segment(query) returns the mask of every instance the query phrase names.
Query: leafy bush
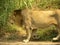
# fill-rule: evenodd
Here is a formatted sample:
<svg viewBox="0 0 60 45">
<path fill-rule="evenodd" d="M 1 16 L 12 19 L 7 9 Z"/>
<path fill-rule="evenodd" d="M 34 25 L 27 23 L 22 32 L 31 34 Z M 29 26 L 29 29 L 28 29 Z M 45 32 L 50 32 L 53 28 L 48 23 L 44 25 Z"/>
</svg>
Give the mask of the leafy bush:
<svg viewBox="0 0 60 45">
<path fill-rule="evenodd" d="M 44 41 L 44 40 L 48 41 L 52 40 L 52 38 L 57 36 L 58 32 L 56 31 L 56 27 L 54 26 L 50 26 L 50 27 L 43 29 L 39 28 L 41 29 L 39 29 L 35 32 L 33 32 L 32 39 L 33 40 L 37 40 Z"/>
<path fill-rule="evenodd" d="M 59 4 L 60 0 L 40 0 L 38 3 L 38 7 L 42 9 L 53 8 L 60 8 L 60 2 Z"/>
</svg>

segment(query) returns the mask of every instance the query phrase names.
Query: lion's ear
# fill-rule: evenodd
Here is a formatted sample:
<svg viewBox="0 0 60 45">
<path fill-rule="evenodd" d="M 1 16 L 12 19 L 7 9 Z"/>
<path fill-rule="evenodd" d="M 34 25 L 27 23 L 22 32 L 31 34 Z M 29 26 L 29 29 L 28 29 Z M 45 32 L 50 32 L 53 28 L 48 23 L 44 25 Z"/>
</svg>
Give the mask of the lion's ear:
<svg viewBox="0 0 60 45">
<path fill-rule="evenodd" d="M 17 10 L 14 10 L 14 14 L 15 16 L 21 14 L 22 9 L 21 11 L 21 9 Z"/>
</svg>

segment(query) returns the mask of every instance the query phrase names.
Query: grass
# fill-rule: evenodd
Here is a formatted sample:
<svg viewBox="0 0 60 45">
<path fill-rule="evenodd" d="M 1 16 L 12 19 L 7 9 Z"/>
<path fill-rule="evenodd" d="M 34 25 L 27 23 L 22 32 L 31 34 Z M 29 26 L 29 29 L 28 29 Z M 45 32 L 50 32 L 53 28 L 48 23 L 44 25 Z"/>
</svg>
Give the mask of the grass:
<svg viewBox="0 0 60 45">
<path fill-rule="evenodd" d="M 41 29 L 39 29 L 35 32 L 33 32 L 32 39 L 34 40 L 47 41 L 51 41 L 53 37 L 56 37 L 58 33 L 56 30 L 56 27 L 54 26 L 50 26 L 50 27 L 43 29 L 39 28 Z"/>
</svg>

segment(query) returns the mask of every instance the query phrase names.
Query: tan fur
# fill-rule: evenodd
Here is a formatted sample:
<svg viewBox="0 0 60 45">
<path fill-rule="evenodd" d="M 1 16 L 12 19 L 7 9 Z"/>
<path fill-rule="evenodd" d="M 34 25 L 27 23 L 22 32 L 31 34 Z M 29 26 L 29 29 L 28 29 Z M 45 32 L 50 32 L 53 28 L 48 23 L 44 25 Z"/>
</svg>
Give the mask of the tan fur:
<svg viewBox="0 0 60 45">
<path fill-rule="evenodd" d="M 43 28 L 47 27 L 51 25 L 54 25 L 59 28 L 60 26 L 60 10 L 40 10 L 36 9 L 38 10 L 34 9 L 36 10 L 32 9 L 26 9 L 22 11 L 22 14 L 24 18 L 24 24 L 27 31 L 27 35 L 28 33 L 27 37 L 28 35 L 27 40 L 23 40 L 25 41 L 30 40 L 31 36 L 31 32 L 30 29 L 33 28 L 31 29 L 37 28 L 35 29 L 39 28 Z M 53 39 L 57 39 L 60 38 L 60 30 L 58 30 L 59 35 L 55 38 Z"/>
<path fill-rule="evenodd" d="M 25 9 L 21 11 L 18 11 L 18 12 L 14 12 L 14 16 L 12 16 L 13 17 L 13 20 L 15 25 L 16 24 L 16 26 L 21 26 L 21 25 L 24 25 L 25 28 L 27 33 L 27 39 L 26 40 L 23 40 L 24 42 L 28 42 L 30 39 L 31 38 L 31 30 L 33 30 L 34 28 L 37 29 L 37 28 L 47 28 L 48 26 L 50 26 L 50 25 L 55 25 L 56 26 L 56 29 L 58 27 L 58 29 L 57 30 L 59 34 L 58 35 L 56 38 L 54 38 L 54 40 L 60 38 L 60 30 L 59 29 L 60 29 L 60 10 L 58 9 L 57 10 L 39 10 L 39 9 Z M 21 21 L 21 20 L 23 20 Z M 23 22 L 22 22 L 23 21 Z M 22 23 L 22 24 L 21 24 Z"/>
</svg>

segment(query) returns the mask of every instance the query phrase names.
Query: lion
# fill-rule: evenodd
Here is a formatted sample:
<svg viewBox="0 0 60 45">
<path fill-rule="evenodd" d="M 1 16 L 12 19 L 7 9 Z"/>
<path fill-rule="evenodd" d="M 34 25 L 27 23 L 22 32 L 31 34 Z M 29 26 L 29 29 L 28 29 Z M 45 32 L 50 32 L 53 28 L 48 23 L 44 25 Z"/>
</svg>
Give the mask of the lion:
<svg viewBox="0 0 60 45">
<path fill-rule="evenodd" d="M 13 17 L 14 22 L 10 21 L 12 25 L 14 23 L 20 27 L 21 26 L 25 28 L 26 29 L 27 37 L 27 38 L 22 41 L 27 42 L 29 42 L 30 39 L 32 34 L 32 30 L 34 30 L 35 28 L 35 30 L 39 28 L 46 28 L 50 26 L 51 25 L 55 25 L 58 32 L 58 35 L 51 40 L 59 40 L 60 36 L 60 29 L 59 31 L 60 27 L 60 9 L 50 10 L 46 10 L 32 9 L 27 8 L 22 10 L 18 9 L 20 10 L 15 10 L 14 13 L 14 17 L 13 15 L 14 19 Z"/>
</svg>

